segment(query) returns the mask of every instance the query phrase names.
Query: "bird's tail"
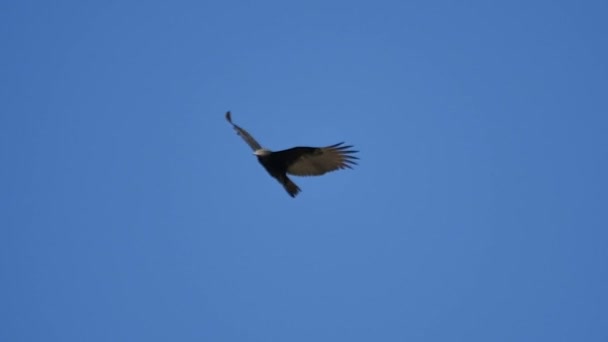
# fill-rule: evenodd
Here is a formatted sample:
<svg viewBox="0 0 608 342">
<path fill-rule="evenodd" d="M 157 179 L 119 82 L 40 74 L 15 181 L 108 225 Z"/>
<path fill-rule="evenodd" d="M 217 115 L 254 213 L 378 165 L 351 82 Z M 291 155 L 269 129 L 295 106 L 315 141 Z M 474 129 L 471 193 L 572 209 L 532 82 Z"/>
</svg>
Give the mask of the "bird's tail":
<svg viewBox="0 0 608 342">
<path fill-rule="evenodd" d="M 294 197 L 301 191 L 299 187 L 286 176 L 279 180 L 283 186 L 288 193 L 291 197 Z"/>
</svg>

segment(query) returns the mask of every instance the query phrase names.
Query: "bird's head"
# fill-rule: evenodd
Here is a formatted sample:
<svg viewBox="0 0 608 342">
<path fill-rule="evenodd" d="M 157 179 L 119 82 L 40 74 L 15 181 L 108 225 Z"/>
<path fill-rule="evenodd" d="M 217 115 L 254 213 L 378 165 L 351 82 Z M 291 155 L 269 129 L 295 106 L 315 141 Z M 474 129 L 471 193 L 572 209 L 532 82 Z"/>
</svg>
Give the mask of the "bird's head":
<svg viewBox="0 0 608 342">
<path fill-rule="evenodd" d="M 266 156 L 272 153 L 270 150 L 263 148 L 256 150 L 253 153 L 254 155 L 259 156 Z"/>
</svg>

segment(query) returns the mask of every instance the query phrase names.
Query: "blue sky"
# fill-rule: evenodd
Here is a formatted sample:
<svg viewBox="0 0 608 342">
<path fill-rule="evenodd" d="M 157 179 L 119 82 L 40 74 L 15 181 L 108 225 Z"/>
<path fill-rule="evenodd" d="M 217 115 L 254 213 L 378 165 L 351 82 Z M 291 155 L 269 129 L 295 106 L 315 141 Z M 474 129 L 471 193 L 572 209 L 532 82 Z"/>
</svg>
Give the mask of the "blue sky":
<svg viewBox="0 0 608 342">
<path fill-rule="evenodd" d="M 608 248 L 607 179 L 608 6 L 605 1 L 369 1 L 217 1 L 140 2 L 6 1 L 0 5 L 0 163 L 0 221 L 0 341 L 608 341 Z M 231 109 L 234 120 L 270 149 L 330 145 L 344 140 L 360 149 L 358 168 L 313 178 L 293 178 L 303 192 L 294 200 L 262 168 L 223 117 Z"/>
</svg>

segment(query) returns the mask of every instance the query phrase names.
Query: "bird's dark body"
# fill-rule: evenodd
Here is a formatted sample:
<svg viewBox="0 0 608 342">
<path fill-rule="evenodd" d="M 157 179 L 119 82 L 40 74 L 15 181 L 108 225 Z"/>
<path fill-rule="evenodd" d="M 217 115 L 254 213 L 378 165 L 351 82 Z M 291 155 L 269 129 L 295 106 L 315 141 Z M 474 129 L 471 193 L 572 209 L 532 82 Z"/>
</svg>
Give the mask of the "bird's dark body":
<svg viewBox="0 0 608 342">
<path fill-rule="evenodd" d="M 264 156 L 257 156 L 259 162 L 271 176 L 278 179 L 282 175 L 286 175 L 286 171 L 287 165 L 283 159 L 278 158 L 272 153 Z"/>
<path fill-rule="evenodd" d="M 301 190 L 296 184 L 291 181 L 287 175 L 288 167 L 297 161 L 297 159 L 306 154 L 313 154 L 318 153 L 321 149 L 310 147 L 296 147 L 287 150 L 272 152 L 266 155 L 257 156 L 259 162 L 271 176 L 281 183 L 291 197 L 295 197 Z"/>
<path fill-rule="evenodd" d="M 351 150 L 351 146 L 340 143 L 324 147 L 297 147 L 275 152 L 262 148 L 260 144 L 246 131 L 232 122 L 230 112 L 226 112 L 226 119 L 253 150 L 260 163 L 271 176 L 280 182 L 291 197 L 295 197 L 301 190 L 287 175 L 288 174 L 299 176 L 317 176 L 340 169 L 351 168 L 356 164 L 357 157 L 352 155 L 358 151 Z"/>
<path fill-rule="evenodd" d="M 295 147 L 287 150 L 272 152 L 268 155 L 264 156 L 258 156 L 258 160 L 266 169 L 269 173 L 280 172 L 286 173 L 288 167 L 299 159 L 302 155 L 309 154 L 313 154 L 319 150 L 318 148 L 308 147 Z"/>
</svg>

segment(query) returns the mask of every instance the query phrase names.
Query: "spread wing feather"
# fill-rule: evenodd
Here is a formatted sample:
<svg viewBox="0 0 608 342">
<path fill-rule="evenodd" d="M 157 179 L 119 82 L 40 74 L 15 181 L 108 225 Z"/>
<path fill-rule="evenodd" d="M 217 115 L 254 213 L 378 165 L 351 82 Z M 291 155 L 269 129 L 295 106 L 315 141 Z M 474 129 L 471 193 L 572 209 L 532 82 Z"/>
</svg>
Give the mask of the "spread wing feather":
<svg viewBox="0 0 608 342">
<path fill-rule="evenodd" d="M 353 150 L 351 145 L 343 145 L 343 143 L 339 143 L 331 146 L 317 148 L 313 147 L 297 147 L 282 151 L 275 152 L 278 158 L 283 158 L 286 165 L 287 173 L 299 176 L 315 176 L 325 174 L 325 173 L 341 169 L 350 168 L 356 164 L 357 157 L 352 155 L 359 151 Z"/>
<path fill-rule="evenodd" d="M 229 110 L 226 114 L 226 118 L 227 120 L 233 127 L 236 131 L 238 135 L 242 137 L 245 142 L 255 151 L 258 150 L 262 148 L 261 146 L 248 132 L 232 122 L 231 116 L 231 112 Z"/>
</svg>

